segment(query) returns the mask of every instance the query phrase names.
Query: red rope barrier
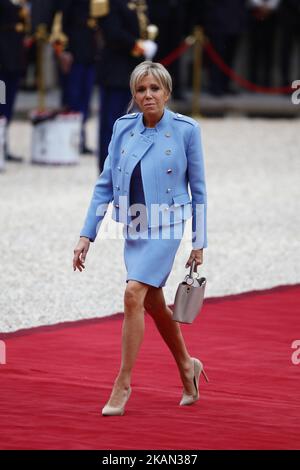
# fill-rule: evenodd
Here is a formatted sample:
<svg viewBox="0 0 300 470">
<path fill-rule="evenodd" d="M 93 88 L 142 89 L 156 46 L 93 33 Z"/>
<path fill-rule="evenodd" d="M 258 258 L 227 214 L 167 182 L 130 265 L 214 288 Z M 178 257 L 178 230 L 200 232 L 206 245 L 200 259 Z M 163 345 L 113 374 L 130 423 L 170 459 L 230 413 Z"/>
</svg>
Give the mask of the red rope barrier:
<svg viewBox="0 0 300 470">
<path fill-rule="evenodd" d="M 206 51 L 210 58 L 224 73 L 241 86 L 246 89 L 253 91 L 269 94 L 291 93 L 294 91 L 290 86 L 284 87 L 272 87 L 270 88 L 254 84 L 246 79 L 240 76 L 225 63 L 221 57 L 213 47 L 209 40 L 206 40 L 204 47 L 205 51 Z"/>
<path fill-rule="evenodd" d="M 268 94 L 279 94 L 284 93 L 288 94 L 292 93 L 295 89 L 290 86 L 282 87 L 268 87 L 257 85 L 244 78 L 239 75 L 226 64 L 222 58 L 217 52 L 212 45 L 210 41 L 206 39 L 204 44 L 204 48 L 206 52 L 212 61 L 219 67 L 222 72 L 228 76 L 239 85 L 244 88 L 248 90 Z M 159 62 L 166 67 L 170 65 L 182 55 L 194 44 L 195 40 L 193 36 L 188 36 L 181 44 L 163 59 Z"/>
<path fill-rule="evenodd" d="M 166 67 L 172 64 L 179 57 L 184 54 L 186 50 L 190 48 L 194 43 L 194 38 L 190 36 L 189 36 L 175 49 L 163 59 L 159 61 L 161 62 L 160 63 Z"/>
</svg>

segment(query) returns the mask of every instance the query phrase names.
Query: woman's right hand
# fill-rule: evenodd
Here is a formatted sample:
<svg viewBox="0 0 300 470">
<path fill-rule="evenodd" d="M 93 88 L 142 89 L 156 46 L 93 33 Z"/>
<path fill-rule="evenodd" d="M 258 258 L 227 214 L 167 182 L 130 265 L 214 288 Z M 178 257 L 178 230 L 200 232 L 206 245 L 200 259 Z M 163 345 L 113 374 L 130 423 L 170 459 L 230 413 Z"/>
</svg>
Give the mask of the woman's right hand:
<svg viewBox="0 0 300 470">
<path fill-rule="evenodd" d="M 89 239 L 85 237 L 81 237 L 75 249 L 74 248 L 73 266 L 73 270 L 76 271 L 76 267 L 80 272 L 85 268 L 84 264 L 87 253 L 89 249 L 90 244 L 90 240 Z"/>
</svg>

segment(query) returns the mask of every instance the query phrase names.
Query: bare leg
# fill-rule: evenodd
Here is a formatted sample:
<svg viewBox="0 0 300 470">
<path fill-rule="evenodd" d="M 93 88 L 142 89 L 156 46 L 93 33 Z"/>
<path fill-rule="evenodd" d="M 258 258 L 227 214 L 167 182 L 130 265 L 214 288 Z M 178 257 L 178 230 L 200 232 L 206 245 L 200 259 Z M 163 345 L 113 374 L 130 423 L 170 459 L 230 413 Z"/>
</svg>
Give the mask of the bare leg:
<svg viewBox="0 0 300 470">
<path fill-rule="evenodd" d="M 193 382 L 193 365 L 182 335 L 180 327 L 172 318 L 172 311 L 166 304 L 162 289 L 160 288 L 149 287 L 144 304 L 146 311 L 150 314 L 154 321 L 159 332 L 172 353 L 177 364 L 182 382 L 185 390 L 187 394 L 195 394 L 195 388 Z"/>
<path fill-rule="evenodd" d="M 144 299 L 150 286 L 136 281 L 129 281 L 124 296 L 124 317 L 122 331 L 122 357 L 120 369 L 117 377 L 109 400 L 107 404 L 113 407 L 118 407 L 122 403 L 130 385 L 131 373 L 144 336 Z"/>
</svg>

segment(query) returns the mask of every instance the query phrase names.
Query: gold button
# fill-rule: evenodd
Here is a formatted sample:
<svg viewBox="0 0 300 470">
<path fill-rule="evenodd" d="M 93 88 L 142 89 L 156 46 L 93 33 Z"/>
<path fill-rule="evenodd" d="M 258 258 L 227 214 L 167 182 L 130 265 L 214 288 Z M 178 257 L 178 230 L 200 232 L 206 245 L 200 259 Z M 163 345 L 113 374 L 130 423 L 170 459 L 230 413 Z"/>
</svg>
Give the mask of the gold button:
<svg viewBox="0 0 300 470">
<path fill-rule="evenodd" d="M 92 29 L 96 28 L 97 24 L 97 22 L 95 18 L 89 18 L 87 21 L 87 26 L 91 29 Z"/>
<path fill-rule="evenodd" d="M 130 1 L 127 5 L 128 9 L 133 10 L 131 11 L 136 10 L 137 7 L 135 3 L 131 2 Z"/>
<path fill-rule="evenodd" d="M 20 23 L 16 23 L 15 26 L 15 31 L 19 33 L 21 33 L 25 31 L 25 27 L 24 24 L 19 22 Z"/>
</svg>

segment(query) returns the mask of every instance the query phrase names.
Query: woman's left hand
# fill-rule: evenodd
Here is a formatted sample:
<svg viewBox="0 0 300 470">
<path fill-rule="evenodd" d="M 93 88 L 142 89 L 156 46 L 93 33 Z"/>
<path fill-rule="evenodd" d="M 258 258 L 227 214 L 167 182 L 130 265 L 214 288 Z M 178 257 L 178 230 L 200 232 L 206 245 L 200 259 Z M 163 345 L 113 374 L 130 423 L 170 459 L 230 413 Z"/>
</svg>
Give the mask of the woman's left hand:
<svg viewBox="0 0 300 470">
<path fill-rule="evenodd" d="M 187 268 L 191 266 L 192 265 L 192 261 L 195 260 L 194 272 L 195 271 L 196 273 L 197 266 L 203 264 L 203 247 L 202 249 L 198 249 L 192 250 L 189 258 L 185 266 Z"/>
</svg>

